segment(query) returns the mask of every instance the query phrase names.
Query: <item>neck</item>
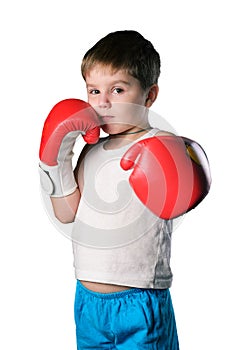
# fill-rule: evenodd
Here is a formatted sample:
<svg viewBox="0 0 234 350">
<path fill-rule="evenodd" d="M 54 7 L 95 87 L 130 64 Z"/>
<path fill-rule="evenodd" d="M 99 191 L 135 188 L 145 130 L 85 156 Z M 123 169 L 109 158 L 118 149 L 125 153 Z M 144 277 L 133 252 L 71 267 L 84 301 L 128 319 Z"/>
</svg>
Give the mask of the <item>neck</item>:
<svg viewBox="0 0 234 350">
<path fill-rule="evenodd" d="M 109 134 L 110 137 L 120 136 L 125 135 L 129 135 L 141 133 L 147 131 L 145 130 L 149 130 L 152 128 L 150 127 L 142 129 L 136 131 L 130 132 L 124 132 L 116 134 Z"/>
<path fill-rule="evenodd" d="M 153 128 L 149 127 L 147 128 L 142 129 L 135 131 L 137 132 L 126 132 L 115 134 L 109 134 L 109 136 L 107 141 L 105 144 L 105 149 L 116 149 L 125 146 L 130 143 L 139 138 L 139 135 L 143 134 L 147 132 L 147 130 L 151 129 Z"/>
</svg>

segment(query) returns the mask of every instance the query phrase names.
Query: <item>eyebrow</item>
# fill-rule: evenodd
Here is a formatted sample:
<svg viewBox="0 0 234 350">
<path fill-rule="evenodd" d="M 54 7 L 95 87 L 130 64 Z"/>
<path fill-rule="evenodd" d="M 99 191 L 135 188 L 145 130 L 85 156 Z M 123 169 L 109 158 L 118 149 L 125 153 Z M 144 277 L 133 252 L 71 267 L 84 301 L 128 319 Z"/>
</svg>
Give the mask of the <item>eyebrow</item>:
<svg viewBox="0 0 234 350">
<path fill-rule="evenodd" d="M 111 83 L 114 85 L 120 83 L 127 85 L 130 85 L 130 82 L 123 80 L 117 80 Z"/>
<path fill-rule="evenodd" d="M 130 86 L 131 85 L 130 82 L 123 80 L 118 80 L 111 82 L 111 85 L 122 84 Z M 87 87 L 94 86 L 97 84 L 88 83 L 90 84 L 86 84 Z"/>
</svg>

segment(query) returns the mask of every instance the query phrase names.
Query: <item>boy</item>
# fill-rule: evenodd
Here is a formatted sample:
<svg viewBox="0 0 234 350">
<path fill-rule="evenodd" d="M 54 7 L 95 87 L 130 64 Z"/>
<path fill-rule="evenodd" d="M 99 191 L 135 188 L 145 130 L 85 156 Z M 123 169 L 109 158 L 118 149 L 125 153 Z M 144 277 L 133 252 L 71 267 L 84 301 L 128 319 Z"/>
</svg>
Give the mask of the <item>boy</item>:
<svg viewBox="0 0 234 350">
<path fill-rule="evenodd" d="M 163 216 L 154 211 L 155 206 L 147 208 L 148 201 L 142 198 L 145 190 L 144 177 L 140 176 L 140 185 L 137 184 L 136 173 L 142 174 L 141 167 L 129 172 L 132 154 L 124 156 L 137 142 L 147 149 L 149 140 L 172 135 L 151 127 L 148 120 L 148 110 L 157 98 L 158 92 L 158 80 L 160 73 L 160 57 L 151 43 L 135 31 L 119 31 L 109 34 L 94 45 L 84 56 L 81 69 L 87 87 L 88 101 L 97 114 L 98 119 L 89 111 L 79 118 L 79 124 L 71 127 L 69 137 L 62 144 L 70 143 L 69 157 L 65 156 L 61 162 L 62 169 L 59 174 L 51 175 L 50 168 L 42 164 L 43 172 L 47 172 L 56 184 L 54 192 L 51 199 L 55 215 L 62 223 L 74 222 L 73 236 L 74 263 L 77 282 L 75 302 L 75 318 L 78 349 L 152 349 L 179 350 L 175 318 L 169 290 L 172 282 L 170 263 L 172 220 L 173 216 Z M 81 131 L 88 144 L 83 149 L 73 175 L 71 167 L 72 148 L 77 135 L 76 130 Z M 98 141 L 98 126 L 109 136 Z M 148 151 L 144 176 L 155 155 L 151 159 Z M 63 182 L 61 186 L 56 183 L 61 177 L 65 178 L 69 172 L 69 179 Z M 67 100 L 64 104 L 73 110 L 73 100 Z M 65 110 L 60 113 L 57 107 L 54 112 L 58 120 Z M 208 187 L 207 182 L 202 191 L 205 192 Z M 152 168 L 146 181 L 151 178 Z M 200 200 L 207 194 L 202 193 Z M 45 153 L 44 145 L 41 154 Z M 64 152 L 59 151 L 59 157 Z"/>
</svg>

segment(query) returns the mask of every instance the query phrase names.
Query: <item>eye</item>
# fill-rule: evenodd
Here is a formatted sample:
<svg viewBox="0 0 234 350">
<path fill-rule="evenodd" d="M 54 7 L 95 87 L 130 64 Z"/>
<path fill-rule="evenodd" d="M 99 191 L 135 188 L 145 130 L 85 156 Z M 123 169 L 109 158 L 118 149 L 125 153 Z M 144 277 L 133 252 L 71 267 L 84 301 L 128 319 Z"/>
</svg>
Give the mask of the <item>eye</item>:
<svg viewBox="0 0 234 350">
<path fill-rule="evenodd" d="M 124 90 L 122 88 L 116 87 L 117 88 L 113 88 L 112 93 L 115 94 L 119 94 L 123 92 Z"/>
<path fill-rule="evenodd" d="M 100 93 L 101 92 L 97 89 L 91 89 L 90 91 L 89 89 L 89 94 L 94 95 L 96 95 Z"/>
</svg>

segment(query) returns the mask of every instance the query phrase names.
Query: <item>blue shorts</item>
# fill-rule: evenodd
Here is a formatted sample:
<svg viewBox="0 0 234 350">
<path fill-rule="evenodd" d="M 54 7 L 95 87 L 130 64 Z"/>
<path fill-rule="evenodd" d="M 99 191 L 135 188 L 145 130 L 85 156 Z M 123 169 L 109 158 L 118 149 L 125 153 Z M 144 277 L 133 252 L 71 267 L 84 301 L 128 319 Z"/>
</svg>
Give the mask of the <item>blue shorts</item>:
<svg viewBox="0 0 234 350">
<path fill-rule="evenodd" d="M 104 294 L 91 291 L 86 288 L 78 281 L 77 282 L 75 301 L 75 314 L 77 345 L 77 349 L 81 350 L 86 349 L 108 349 L 131 350 L 149 349 L 152 350 L 179 350 L 178 340 L 175 319 L 170 293 L 168 289 L 161 290 L 147 289 L 139 289 L 135 288 L 119 292 Z"/>
</svg>

